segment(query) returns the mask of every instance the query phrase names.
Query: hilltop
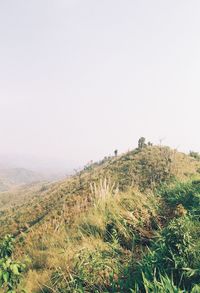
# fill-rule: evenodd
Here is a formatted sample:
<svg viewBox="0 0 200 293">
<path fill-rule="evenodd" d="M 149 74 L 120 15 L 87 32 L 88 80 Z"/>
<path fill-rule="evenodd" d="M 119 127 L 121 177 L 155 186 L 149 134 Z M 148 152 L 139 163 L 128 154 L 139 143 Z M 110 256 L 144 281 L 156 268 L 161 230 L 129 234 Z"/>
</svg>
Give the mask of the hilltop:
<svg viewBox="0 0 200 293">
<path fill-rule="evenodd" d="M 136 263 L 141 259 L 143 252 L 160 230 L 168 224 L 175 216 L 179 202 L 167 202 L 163 196 L 169 188 L 173 189 L 178 184 L 182 184 L 198 191 L 198 184 L 200 168 L 200 162 L 195 158 L 163 146 L 146 145 L 121 155 L 105 158 L 101 161 L 87 166 L 81 171 L 67 179 L 52 183 L 32 184 L 10 192 L 0 194 L 0 232 L 2 236 L 10 233 L 16 237 L 17 243 L 16 257 L 27 261 L 27 271 L 21 286 L 29 292 L 128 292 L 135 286 L 134 282 L 126 279 L 126 288 L 119 290 L 124 275 L 127 269 L 127 278 L 132 277 L 133 271 L 138 269 Z M 179 199 L 184 211 L 188 206 Z M 3 202 L 2 198 L 9 198 L 11 202 Z M 148 291 L 152 292 L 163 292 L 161 291 Z"/>
<path fill-rule="evenodd" d="M 136 149 L 116 157 L 108 157 L 97 163 L 92 164 L 86 167 L 75 175 L 52 184 L 43 182 L 39 184 L 33 184 L 22 187 L 9 192 L 0 194 L 0 199 L 6 202 L 6 206 L 11 208 L 5 212 L 12 218 L 17 216 L 17 220 L 20 225 L 20 229 L 27 224 L 25 218 L 29 222 L 48 215 L 55 214 L 68 206 L 68 201 L 72 203 L 80 205 L 82 201 L 87 200 L 91 192 L 91 184 L 98 183 L 100 179 L 104 180 L 106 178 L 116 185 L 120 191 L 125 191 L 130 188 L 139 188 L 140 190 L 151 189 L 164 182 L 169 182 L 173 180 L 186 180 L 195 176 L 198 172 L 200 162 L 189 156 L 166 147 L 150 146 L 140 150 Z M 8 229 L 10 223 L 7 223 L 7 230 L 12 233 L 12 229 Z M 9 204 L 5 199 L 10 198 Z M 13 214 L 12 207 L 16 207 Z M 4 206 L 2 203 L 0 208 Z"/>
</svg>

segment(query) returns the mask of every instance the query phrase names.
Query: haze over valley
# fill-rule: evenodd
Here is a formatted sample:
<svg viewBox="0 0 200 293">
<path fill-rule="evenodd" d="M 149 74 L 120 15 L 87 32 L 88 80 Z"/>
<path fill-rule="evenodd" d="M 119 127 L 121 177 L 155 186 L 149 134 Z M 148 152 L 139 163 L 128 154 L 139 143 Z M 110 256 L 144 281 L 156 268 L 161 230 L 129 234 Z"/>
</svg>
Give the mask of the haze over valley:
<svg viewBox="0 0 200 293">
<path fill-rule="evenodd" d="M 0 2 L 0 233 L 0 293 L 200 293 L 200 139 L 199 134 L 200 112 L 200 2 L 196 0 L 161 1 L 157 0 L 84 0 L 42 0 L 10 0 Z"/>
</svg>

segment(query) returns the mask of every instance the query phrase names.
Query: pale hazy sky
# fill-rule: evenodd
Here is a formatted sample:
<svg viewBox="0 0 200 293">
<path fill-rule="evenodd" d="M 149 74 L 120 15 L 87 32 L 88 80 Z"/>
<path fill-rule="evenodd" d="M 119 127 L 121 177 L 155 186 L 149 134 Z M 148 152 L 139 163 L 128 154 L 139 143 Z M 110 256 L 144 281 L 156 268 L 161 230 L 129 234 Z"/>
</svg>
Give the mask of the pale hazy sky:
<svg viewBox="0 0 200 293">
<path fill-rule="evenodd" d="M 200 114 L 200 1 L 187 0 L 150 0 L 27 0 L 0 0 L 0 154 L 22 154 L 46 159 L 51 158 L 77 164 L 100 158 L 113 152 L 116 148 L 123 152 L 136 146 L 138 137 L 144 136 L 156 143 L 164 137 L 163 143 L 187 151 L 191 149 L 200 151 L 200 139 L 199 134 Z"/>
</svg>

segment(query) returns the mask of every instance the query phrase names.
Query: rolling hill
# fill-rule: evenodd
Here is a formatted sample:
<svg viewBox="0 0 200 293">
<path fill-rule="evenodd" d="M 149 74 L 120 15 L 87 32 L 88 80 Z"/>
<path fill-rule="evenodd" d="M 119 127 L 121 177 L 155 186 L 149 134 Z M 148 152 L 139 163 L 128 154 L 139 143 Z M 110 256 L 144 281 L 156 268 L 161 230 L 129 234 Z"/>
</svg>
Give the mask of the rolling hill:
<svg viewBox="0 0 200 293">
<path fill-rule="evenodd" d="M 44 180 L 43 176 L 33 171 L 22 168 L 2 168 L 4 169 L 0 169 L 0 192 L 2 191 L 6 191 L 14 187 L 31 183 L 39 181 Z"/>
<path fill-rule="evenodd" d="M 82 171 L 71 177 L 54 183 L 33 184 L 0 194 L 0 233 L 2 237 L 8 233 L 14 235 L 17 242 L 16 257 L 26 263 L 26 271 L 19 290 L 25 289 L 29 292 L 129 292 L 145 292 L 138 266 L 138 262 L 143 259 L 143 255 L 152 242 L 156 245 L 157 235 L 166 229 L 170 229 L 171 221 L 176 221 L 178 213 L 185 215 L 194 213 L 193 209 L 192 200 L 197 200 L 193 196 L 200 193 L 199 182 L 200 162 L 192 157 L 167 147 L 151 145 L 136 149 L 116 157 L 110 157 L 85 167 Z M 167 282 L 170 273 L 166 271 L 162 277 L 158 275 L 156 281 L 162 286 L 162 282 Z M 185 286 L 191 287 L 195 280 L 188 283 L 183 279 L 182 289 Z M 146 283 L 153 278 L 145 273 Z M 191 205 L 187 202 L 186 194 L 190 194 Z M 168 292 L 151 289 L 147 292 Z M 171 286 L 177 286 L 179 280 L 177 275 L 177 285 L 170 281 Z M 192 228 L 197 230 L 194 235 L 198 234 L 198 228 Z M 5 202 L 3 198 L 10 199 Z M 133 273 L 137 276 L 133 279 Z"/>
</svg>

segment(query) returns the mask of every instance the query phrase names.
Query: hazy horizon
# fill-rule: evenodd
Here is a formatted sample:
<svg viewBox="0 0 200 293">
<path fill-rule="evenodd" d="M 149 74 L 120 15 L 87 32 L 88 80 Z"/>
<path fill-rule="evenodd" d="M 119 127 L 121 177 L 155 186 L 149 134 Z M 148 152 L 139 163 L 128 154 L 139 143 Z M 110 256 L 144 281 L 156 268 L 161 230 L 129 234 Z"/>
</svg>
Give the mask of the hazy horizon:
<svg viewBox="0 0 200 293">
<path fill-rule="evenodd" d="M 120 153 L 136 147 L 138 138 L 142 135 L 156 144 L 162 143 L 185 152 L 200 151 L 200 142 L 198 136 L 200 99 L 199 77 L 200 73 L 200 1 L 127 1 L 112 0 L 106 1 L 67 1 L 11 0 L 0 2 L 0 129 L 1 136 L 0 153 L 0 162 L 7 159 L 18 164 L 40 168 L 72 169 L 82 166 L 91 160 L 98 160 L 118 149 Z"/>
</svg>

